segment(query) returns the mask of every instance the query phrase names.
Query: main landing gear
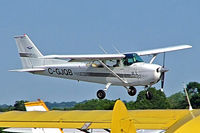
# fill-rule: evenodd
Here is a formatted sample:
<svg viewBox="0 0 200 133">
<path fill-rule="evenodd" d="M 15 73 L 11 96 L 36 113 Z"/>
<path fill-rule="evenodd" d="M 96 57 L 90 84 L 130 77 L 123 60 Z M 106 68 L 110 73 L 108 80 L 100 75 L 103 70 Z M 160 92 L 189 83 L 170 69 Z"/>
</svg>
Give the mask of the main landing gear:
<svg viewBox="0 0 200 133">
<path fill-rule="evenodd" d="M 104 99 L 106 95 L 105 91 L 103 90 L 98 90 L 97 93 L 97 97 L 100 99 Z"/>
<path fill-rule="evenodd" d="M 129 95 L 132 96 L 134 96 L 135 95 L 137 91 L 135 87 L 131 86 L 127 89 Z M 153 95 L 150 91 L 146 90 L 146 94 L 145 95 L 147 100 L 151 100 L 153 97 Z M 146 88 L 146 87 L 145 86 L 145 88 Z"/>
<path fill-rule="evenodd" d="M 97 97 L 100 99 L 104 99 L 106 96 L 106 92 L 110 86 L 111 84 L 112 83 L 107 83 L 105 89 L 103 90 L 98 90 L 97 93 Z M 130 96 L 134 96 L 135 95 L 137 91 L 135 87 L 134 86 L 130 86 L 129 88 L 125 86 L 126 90 L 127 88 L 128 93 Z M 149 91 L 146 89 L 150 87 L 146 86 L 145 85 L 146 94 L 145 95 L 147 100 L 151 100 L 153 98 L 153 94 Z"/>
<path fill-rule="evenodd" d="M 130 86 L 128 90 L 128 93 L 130 96 L 134 96 L 135 95 L 137 91 L 135 87 L 131 86 Z"/>
<path fill-rule="evenodd" d="M 105 91 L 107 91 L 111 84 L 112 83 L 107 83 L 105 89 L 103 90 L 98 90 L 97 93 L 97 97 L 100 99 L 104 99 L 106 95 Z"/>
<path fill-rule="evenodd" d="M 107 91 L 109 87 L 111 84 L 112 83 L 108 83 L 105 88 L 104 90 L 98 90 L 97 93 L 97 97 L 100 99 L 104 99 L 106 95 L 106 92 L 104 91 Z M 129 88 L 125 87 L 127 89 L 128 93 L 130 96 L 134 96 L 135 95 L 137 91 L 135 87 L 131 86 Z"/>
<path fill-rule="evenodd" d="M 130 96 L 134 96 L 135 95 L 137 91 L 135 87 L 131 86 L 129 88 L 125 87 L 127 89 L 128 93 Z M 147 100 L 151 100 L 153 98 L 153 94 L 149 91 L 146 89 L 151 87 L 149 86 L 145 86 L 146 94 L 145 95 Z"/>
</svg>

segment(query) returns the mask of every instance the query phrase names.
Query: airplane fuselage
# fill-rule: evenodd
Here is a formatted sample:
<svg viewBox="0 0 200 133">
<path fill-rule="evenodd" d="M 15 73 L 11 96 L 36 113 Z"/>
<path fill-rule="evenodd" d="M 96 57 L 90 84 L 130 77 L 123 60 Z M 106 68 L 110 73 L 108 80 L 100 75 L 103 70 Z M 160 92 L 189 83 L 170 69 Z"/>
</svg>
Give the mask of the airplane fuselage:
<svg viewBox="0 0 200 133">
<path fill-rule="evenodd" d="M 112 85 L 123 86 L 143 86 L 157 83 L 158 82 L 160 78 L 160 74 L 157 70 L 162 67 L 160 65 L 145 63 L 143 62 L 139 63 L 135 63 L 129 66 L 114 67 L 110 67 L 111 69 L 112 70 L 124 80 L 127 82 L 126 84 L 122 82 L 111 73 L 110 71 L 103 67 L 99 68 L 100 67 L 93 67 L 83 62 L 69 62 L 69 63 L 58 65 L 48 65 L 44 66 L 45 71 L 39 72 L 34 72 L 34 74 L 38 74 L 48 76 L 54 77 L 63 78 L 81 81 L 91 82 L 104 84 L 111 83 Z"/>
</svg>

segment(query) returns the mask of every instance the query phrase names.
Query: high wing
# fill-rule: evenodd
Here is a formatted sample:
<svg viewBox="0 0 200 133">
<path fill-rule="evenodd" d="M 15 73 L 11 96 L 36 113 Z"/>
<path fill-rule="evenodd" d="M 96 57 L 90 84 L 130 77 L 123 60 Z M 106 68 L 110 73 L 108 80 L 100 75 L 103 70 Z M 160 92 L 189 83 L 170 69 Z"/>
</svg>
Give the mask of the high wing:
<svg viewBox="0 0 200 133">
<path fill-rule="evenodd" d="M 131 54 L 135 53 L 139 55 L 139 56 L 152 55 L 156 55 L 162 53 L 174 51 L 186 49 L 191 48 L 193 47 L 190 45 L 179 45 L 177 46 L 167 47 L 163 48 L 148 50 L 143 51 L 129 52 L 118 54 L 96 54 L 80 55 L 49 55 L 40 57 L 40 58 L 47 59 L 65 59 L 78 60 L 82 61 L 80 60 L 104 60 L 117 59 L 121 59 L 127 56 L 125 55 L 127 54 Z"/>
<path fill-rule="evenodd" d="M 142 51 L 132 52 L 127 52 L 126 54 L 136 53 L 140 56 L 151 55 L 156 55 L 162 53 L 175 51 L 180 50 L 191 48 L 193 47 L 190 45 L 177 45 L 179 46 L 174 46 L 162 48 L 149 50 Z"/>
<path fill-rule="evenodd" d="M 90 54 L 88 55 L 49 55 L 41 57 L 41 58 L 50 59 L 66 59 L 81 60 L 102 60 L 117 59 L 121 59 L 125 57 L 125 55 L 123 54 Z"/>
</svg>

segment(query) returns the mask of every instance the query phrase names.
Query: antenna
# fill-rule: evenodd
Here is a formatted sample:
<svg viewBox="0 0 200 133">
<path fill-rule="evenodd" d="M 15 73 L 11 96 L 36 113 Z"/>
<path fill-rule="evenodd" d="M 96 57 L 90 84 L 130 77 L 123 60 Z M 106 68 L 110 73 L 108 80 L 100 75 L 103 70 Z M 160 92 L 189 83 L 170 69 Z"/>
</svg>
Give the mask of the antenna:
<svg viewBox="0 0 200 133">
<path fill-rule="evenodd" d="M 189 107 L 190 112 L 192 110 L 193 110 L 192 106 L 191 105 L 190 98 L 189 100 L 188 92 L 187 92 L 185 83 L 183 83 L 184 87 L 184 89 L 186 96 Z"/>
<path fill-rule="evenodd" d="M 108 53 L 100 44 L 99 47 L 105 54 L 109 54 Z"/>
<path fill-rule="evenodd" d="M 113 44 L 112 46 L 118 54 L 122 54 L 121 53 Z"/>
</svg>

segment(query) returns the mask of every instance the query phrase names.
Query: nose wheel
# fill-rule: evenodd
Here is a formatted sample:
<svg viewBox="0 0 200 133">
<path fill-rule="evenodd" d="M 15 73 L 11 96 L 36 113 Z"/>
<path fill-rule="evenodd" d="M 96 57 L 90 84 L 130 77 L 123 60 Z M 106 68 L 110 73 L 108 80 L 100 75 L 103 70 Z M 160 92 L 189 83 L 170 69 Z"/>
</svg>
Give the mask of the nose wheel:
<svg viewBox="0 0 200 133">
<path fill-rule="evenodd" d="M 148 92 L 147 90 L 145 95 L 147 100 L 151 100 L 153 98 L 153 94 L 149 91 Z"/>
<path fill-rule="evenodd" d="M 146 94 L 145 95 L 147 100 L 151 100 L 153 97 L 153 96 L 152 92 L 147 89 L 151 88 L 151 84 L 150 86 L 146 85 L 144 88 L 146 92 Z"/>
<path fill-rule="evenodd" d="M 104 99 L 106 95 L 105 91 L 103 90 L 98 90 L 97 93 L 97 97 L 100 99 Z"/>
</svg>

